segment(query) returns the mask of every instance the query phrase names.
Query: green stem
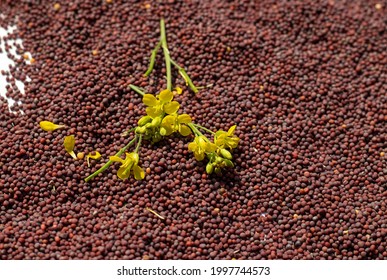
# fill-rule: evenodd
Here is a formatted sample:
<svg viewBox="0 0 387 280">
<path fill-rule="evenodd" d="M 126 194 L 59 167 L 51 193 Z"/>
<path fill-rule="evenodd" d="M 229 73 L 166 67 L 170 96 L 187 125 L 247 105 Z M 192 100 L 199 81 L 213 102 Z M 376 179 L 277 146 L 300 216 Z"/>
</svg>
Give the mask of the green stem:
<svg viewBox="0 0 387 280">
<path fill-rule="evenodd" d="M 160 40 L 164 55 L 166 67 L 167 81 L 167 89 L 171 91 L 172 91 L 172 84 L 171 65 L 171 61 L 170 57 L 167 43 L 165 27 L 165 23 L 163 19 L 161 19 L 160 22 Z"/>
<path fill-rule="evenodd" d="M 198 92 L 198 88 L 194 85 L 192 81 L 186 72 L 184 68 L 183 68 L 179 65 L 173 60 L 171 58 L 171 63 L 177 68 L 179 73 L 183 78 L 188 86 L 196 93 Z"/>
<path fill-rule="evenodd" d="M 195 127 L 203 130 L 212 134 L 216 134 L 214 132 L 209 129 L 206 128 L 197 124 L 192 123 Z"/>
<path fill-rule="evenodd" d="M 147 70 L 144 75 L 146 77 L 150 75 L 150 74 L 153 70 L 156 56 L 159 49 L 161 45 L 161 41 L 159 41 L 155 48 L 152 50 L 150 60 L 149 66 Z"/>
<path fill-rule="evenodd" d="M 194 123 L 188 123 L 187 125 L 189 126 L 195 135 L 196 136 L 201 136 L 203 135 L 196 127 Z"/>
<path fill-rule="evenodd" d="M 136 129 L 136 127 L 132 128 L 122 133 L 121 136 L 127 136 L 128 134 Z"/>
<path fill-rule="evenodd" d="M 85 182 L 87 182 L 91 180 L 93 178 L 107 169 L 112 163 L 114 162 L 110 160 L 103 165 L 103 166 L 93 173 L 84 179 Z M 137 139 L 137 134 L 136 137 L 130 141 L 127 145 L 120 149 L 115 155 L 116 156 L 121 156 L 130 146 L 134 144 Z"/>
<path fill-rule="evenodd" d="M 138 138 L 138 143 L 137 144 L 134 152 L 137 153 L 138 153 L 139 148 L 140 148 L 142 137 L 142 135 L 139 135 Z"/>
<path fill-rule="evenodd" d="M 146 95 L 145 94 L 145 92 L 144 92 L 138 87 L 134 85 L 130 84 L 129 87 L 136 92 L 142 96 Z"/>
</svg>

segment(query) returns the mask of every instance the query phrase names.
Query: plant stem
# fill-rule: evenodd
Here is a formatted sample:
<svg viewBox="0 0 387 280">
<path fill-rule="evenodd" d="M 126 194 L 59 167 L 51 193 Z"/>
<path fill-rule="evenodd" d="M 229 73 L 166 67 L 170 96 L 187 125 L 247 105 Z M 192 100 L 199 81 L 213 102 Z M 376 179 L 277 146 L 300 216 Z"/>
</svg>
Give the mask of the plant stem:
<svg viewBox="0 0 387 280">
<path fill-rule="evenodd" d="M 93 173 L 84 179 L 85 182 L 87 182 L 91 180 L 93 178 L 107 169 L 107 168 L 114 162 L 110 160 L 103 165 L 103 166 Z M 118 151 L 115 155 L 116 156 L 121 156 L 130 146 L 134 144 L 137 139 L 137 134 L 134 139 L 133 139 L 125 146 Z"/>
<path fill-rule="evenodd" d="M 134 152 L 137 153 L 138 153 L 139 148 L 140 148 L 142 137 L 142 135 L 139 135 L 138 138 L 138 143 L 137 144 Z"/>
<path fill-rule="evenodd" d="M 187 125 L 189 126 L 195 135 L 196 136 L 201 136 L 203 135 L 196 127 L 194 123 L 188 123 Z"/>
<path fill-rule="evenodd" d="M 123 136 L 123 137 L 128 135 L 128 134 L 136 129 L 136 127 L 132 128 L 122 133 L 121 136 Z"/>
<path fill-rule="evenodd" d="M 171 65 L 171 61 L 170 57 L 167 43 L 165 27 L 165 23 L 163 19 L 161 19 L 160 22 L 160 40 L 164 55 L 166 67 L 167 81 L 167 89 L 171 91 L 172 91 L 172 84 Z"/>
<path fill-rule="evenodd" d="M 134 85 L 130 84 L 129 87 L 136 92 L 142 96 L 146 95 L 145 94 L 140 88 Z"/>
<path fill-rule="evenodd" d="M 184 68 L 183 68 L 179 65 L 173 60 L 171 58 L 171 63 L 177 68 L 179 73 L 183 78 L 188 86 L 196 93 L 198 92 L 198 88 L 194 85 L 192 81 L 186 72 Z"/>
<path fill-rule="evenodd" d="M 146 77 L 150 75 L 150 74 L 153 70 L 156 56 L 159 49 L 161 45 L 161 39 L 153 50 L 152 49 L 150 60 L 149 66 L 147 70 L 144 75 Z"/>
<path fill-rule="evenodd" d="M 214 132 L 209 129 L 206 128 L 197 124 L 192 123 L 195 127 L 203 130 L 212 134 L 216 134 Z"/>
</svg>

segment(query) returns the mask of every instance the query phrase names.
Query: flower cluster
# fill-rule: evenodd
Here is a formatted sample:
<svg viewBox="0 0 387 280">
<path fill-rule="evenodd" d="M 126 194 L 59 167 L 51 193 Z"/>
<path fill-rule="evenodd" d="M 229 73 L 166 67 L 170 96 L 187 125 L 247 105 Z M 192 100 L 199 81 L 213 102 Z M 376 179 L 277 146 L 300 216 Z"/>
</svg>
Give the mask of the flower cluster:
<svg viewBox="0 0 387 280">
<path fill-rule="evenodd" d="M 238 136 L 233 135 L 237 125 L 232 126 L 227 132 L 220 130 L 215 133 L 211 132 L 214 136 L 214 142 L 212 142 L 197 129 L 201 128 L 207 131 L 209 130 L 197 125 L 193 124 L 192 123 L 192 127 L 195 134 L 196 135 L 194 141 L 188 144 L 188 149 L 194 153 L 196 160 L 201 161 L 206 157 L 208 158 L 208 162 L 206 166 L 206 171 L 209 175 L 214 172 L 217 174 L 221 174 L 221 170 L 228 167 L 233 167 L 232 157 L 231 150 L 237 147 L 239 140 Z"/>
<path fill-rule="evenodd" d="M 146 111 L 147 115 L 141 118 L 138 122 L 138 126 L 136 129 L 136 133 L 144 135 L 145 140 L 150 140 L 154 143 L 160 141 L 163 136 L 168 136 L 175 132 L 179 132 L 183 137 L 192 133 L 187 124 L 191 122 L 191 117 L 185 113 L 180 115 L 176 112 L 179 110 L 180 106 L 179 102 L 173 100 L 174 96 L 173 92 L 167 89 L 165 89 L 155 96 L 151 94 L 143 94 L 143 103 L 147 106 Z"/>
<path fill-rule="evenodd" d="M 150 63 L 148 69 L 144 75 L 147 76 L 152 72 L 157 52 L 161 48 L 163 49 L 166 67 L 167 81 L 167 87 L 155 95 L 147 93 L 135 85 L 128 85 L 131 89 L 142 95 L 142 100 L 145 107 L 146 115 L 139 119 L 136 127 L 125 132 L 121 135 L 126 136 L 134 131 L 134 137 L 130 142 L 113 156 L 111 156 L 109 161 L 98 170 L 84 180 L 88 181 L 106 169 L 115 162 L 122 163 L 117 172 L 119 178 L 124 180 L 133 175 L 136 180 L 142 180 L 145 176 L 145 172 L 139 165 L 140 158 L 139 151 L 142 139 L 155 143 L 174 133 L 178 133 L 184 137 L 194 134 L 194 141 L 188 144 L 189 151 L 193 152 L 195 158 L 199 161 L 203 161 L 207 157 L 208 161 L 206 168 L 206 172 L 220 174 L 222 169 L 234 166 L 231 151 L 237 147 L 239 140 L 234 134 L 236 126 L 232 126 L 227 132 L 222 130 L 214 132 L 193 122 L 191 116 L 185 113 L 179 114 L 180 105 L 178 101 L 174 100 L 175 94 L 182 94 L 182 89 L 177 87 L 172 91 L 172 86 L 171 65 L 175 66 L 189 88 L 195 93 L 198 91 L 187 74 L 184 69 L 171 59 L 167 46 L 164 21 L 161 19 L 160 26 L 161 33 L 159 42 L 152 52 Z M 201 131 L 207 132 L 213 134 L 213 142 L 208 139 Z M 137 143 L 134 151 L 129 153 L 125 150 Z M 125 153 L 125 159 L 119 157 Z"/>
</svg>

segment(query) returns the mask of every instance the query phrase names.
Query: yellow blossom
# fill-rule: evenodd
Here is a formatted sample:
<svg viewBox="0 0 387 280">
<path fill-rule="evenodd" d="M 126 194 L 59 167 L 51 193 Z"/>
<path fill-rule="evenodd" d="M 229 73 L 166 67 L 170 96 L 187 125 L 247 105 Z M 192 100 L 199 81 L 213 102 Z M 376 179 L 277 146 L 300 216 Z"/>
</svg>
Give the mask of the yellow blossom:
<svg viewBox="0 0 387 280">
<path fill-rule="evenodd" d="M 211 153 L 215 151 L 217 147 L 212 143 L 208 142 L 207 138 L 205 136 L 201 135 L 195 137 L 194 141 L 188 144 L 188 149 L 194 153 L 195 159 L 199 161 L 203 160 L 206 154 L 207 153 Z"/>
<path fill-rule="evenodd" d="M 222 130 L 220 130 L 215 133 L 215 137 L 214 141 L 216 145 L 220 148 L 228 148 L 232 149 L 237 147 L 238 144 L 240 139 L 238 137 L 234 136 L 234 132 L 236 128 L 236 125 L 234 125 L 226 132 Z"/>
<path fill-rule="evenodd" d="M 183 136 L 187 136 L 191 133 L 191 129 L 185 124 L 191 123 L 192 121 L 191 117 L 187 114 L 182 114 L 180 115 L 176 114 L 172 114 L 174 115 L 169 115 L 163 118 L 161 125 L 160 133 L 164 136 L 167 136 L 177 131 Z"/>
<path fill-rule="evenodd" d="M 123 180 L 128 179 L 132 171 L 136 180 L 140 180 L 144 178 L 145 177 L 145 173 L 142 168 L 138 165 L 139 159 L 139 155 L 135 152 L 131 152 L 133 153 L 126 153 L 126 158 L 124 159 L 119 158 L 121 157 L 116 156 L 112 156 L 111 155 L 110 160 L 114 162 L 120 162 L 121 166 L 118 171 L 117 174 L 118 177 Z"/>
<path fill-rule="evenodd" d="M 173 93 L 170 90 L 166 89 L 166 90 L 161 91 L 159 95 L 155 96 L 151 94 L 145 94 L 143 97 L 143 103 L 147 106 L 146 111 L 147 115 L 153 118 L 155 118 L 158 116 L 162 115 L 164 113 L 169 114 L 173 114 L 177 112 L 180 106 L 180 104 L 176 101 L 172 101 L 173 97 Z"/>
</svg>

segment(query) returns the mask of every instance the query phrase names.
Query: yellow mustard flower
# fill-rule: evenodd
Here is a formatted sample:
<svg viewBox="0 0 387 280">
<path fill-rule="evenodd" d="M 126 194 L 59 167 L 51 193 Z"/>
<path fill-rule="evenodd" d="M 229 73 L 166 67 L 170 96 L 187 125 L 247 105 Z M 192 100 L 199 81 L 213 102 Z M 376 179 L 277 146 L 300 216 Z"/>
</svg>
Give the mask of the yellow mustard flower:
<svg viewBox="0 0 387 280">
<path fill-rule="evenodd" d="M 172 101 L 172 100 L 174 96 L 172 92 L 170 90 L 166 89 L 166 90 L 161 91 L 159 95 L 155 96 L 151 94 L 145 94 L 143 97 L 143 103 L 147 106 L 146 111 L 147 115 L 151 117 L 151 118 L 155 118 L 163 114 L 164 113 L 169 114 L 173 114 L 177 112 L 180 106 L 180 104 L 176 101 Z"/>
<path fill-rule="evenodd" d="M 138 167 L 139 157 L 138 153 L 133 152 L 131 153 L 126 153 L 126 157 L 127 158 L 123 159 L 117 156 L 112 156 L 111 155 L 110 160 L 114 162 L 120 162 L 121 166 L 118 171 L 117 174 L 118 177 L 123 180 L 128 179 L 132 171 L 136 180 L 140 180 L 144 178 L 145 177 L 145 173 L 143 169 L 139 166 Z"/>
<path fill-rule="evenodd" d="M 217 148 L 213 143 L 208 142 L 207 138 L 205 136 L 201 135 L 195 137 L 194 141 L 188 144 L 188 149 L 194 153 L 195 159 L 199 161 L 203 160 L 206 154 L 206 153 L 210 153 L 214 152 Z"/>
<path fill-rule="evenodd" d="M 236 136 L 234 136 L 234 132 L 236 128 L 236 125 L 233 126 L 226 132 L 222 130 L 217 131 L 215 134 L 214 143 L 220 148 L 228 148 L 232 149 L 237 147 L 238 144 L 240 139 Z"/>
<path fill-rule="evenodd" d="M 191 123 L 192 121 L 191 117 L 187 114 L 183 114 L 179 115 L 177 114 L 173 114 L 165 117 L 163 119 L 161 123 L 160 133 L 164 136 L 167 136 L 177 131 L 183 136 L 187 136 L 191 133 L 191 129 L 185 124 Z"/>
</svg>

